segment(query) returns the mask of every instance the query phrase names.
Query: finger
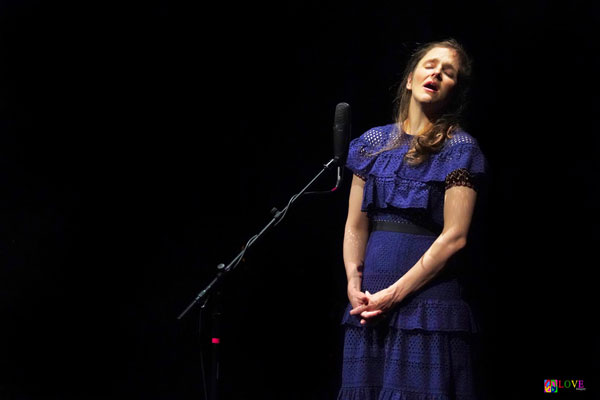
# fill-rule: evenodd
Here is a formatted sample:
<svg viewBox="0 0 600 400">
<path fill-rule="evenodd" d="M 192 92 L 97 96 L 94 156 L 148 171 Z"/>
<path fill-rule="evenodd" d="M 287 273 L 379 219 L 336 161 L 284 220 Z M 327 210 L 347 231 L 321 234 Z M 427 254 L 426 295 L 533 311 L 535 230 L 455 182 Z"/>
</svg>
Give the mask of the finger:
<svg viewBox="0 0 600 400">
<path fill-rule="evenodd" d="M 368 302 L 368 298 L 364 293 L 360 291 L 355 291 L 357 292 L 352 293 L 350 297 L 356 299 L 356 301 L 363 303 L 367 303 Z"/>
<path fill-rule="evenodd" d="M 362 317 L 366 319 L 373 318 L 383 314 L 383 311 L 381 310 L 377 310 L 373 311 L 365 311 L 360 314 L 361 316 Z"/>
<path fill-rule="evenodd" d="M 362 303 L 367 304 L 368 302 L 368 297 L 364 294 L 362 292 L 360 296 L 357 296 L 357 300 Z"/>
<path fill-rule="evenodd" d="M 348 297 L 354 309 L 357 305 L 362 305 L 366 304 L 366 301 L 364 301 L 362 296 L 356 295 Z"/>
<path fill-rule="evenodd" d="M 350 311 L 350 315 L 357 315 L 367 310 L 368 306 L 366 305 L 361 305 L 354 308 Z"/>
</svg>

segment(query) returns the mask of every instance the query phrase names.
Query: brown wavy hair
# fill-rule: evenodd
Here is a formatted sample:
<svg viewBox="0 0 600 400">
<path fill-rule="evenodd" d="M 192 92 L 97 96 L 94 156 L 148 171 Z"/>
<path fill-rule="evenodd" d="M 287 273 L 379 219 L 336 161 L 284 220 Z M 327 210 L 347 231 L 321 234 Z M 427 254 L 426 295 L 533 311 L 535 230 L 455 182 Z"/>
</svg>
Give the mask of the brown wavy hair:
<svg viewBox="0 0 600 400">
<path fill-rule="evenodd" d="M 448 48 L 456 51 L 459 63 L 459 67 L 456 84 L 451 91 L 443 112 L 435 118 L 431 127 L 424 132 L 414 136 L 411 146 L 405 157 L 409 165 L 417 165 L 426 160 L 430 154 L 438 152 L 442 147 L 447 139 L 458 129 L 467 103 L 467 97 L 471 79 L 472 61 L 468 54 L 460 43 L 451 38 L 446 40 L 427 43 L 421 46 L 414 51 L 408 61 L 403 74 L 403 78 L 398 89 L 395 101 L 396 105 L 395 112 L 397 125 L 401 126 L 408 117 L 408 112 L 411 99 L 411 91 L 406 88 L 410 74 L 413 73 L 419 62 L 431 49 L 438 47 Z"/>
</svg>

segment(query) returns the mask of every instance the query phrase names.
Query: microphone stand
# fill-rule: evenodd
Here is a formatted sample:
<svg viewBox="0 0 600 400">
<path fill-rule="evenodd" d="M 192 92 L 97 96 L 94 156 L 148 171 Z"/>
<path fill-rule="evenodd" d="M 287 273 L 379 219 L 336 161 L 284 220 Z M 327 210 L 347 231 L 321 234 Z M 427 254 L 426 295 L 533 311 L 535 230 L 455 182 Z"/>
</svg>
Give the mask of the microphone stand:
<svg viewBox="0 0 600 400">
<path fill-rule="evenodd" d="M 263 228 L 259 233 L 251 237 L 238 255 L 226 265 L 222 263 L 217 266 L 217 273 L 210 283 L 203 289 L 178 317 L 179 321 L 198 303 L 204 299 L 204 302 L 201 307 L 201 314 L 204 309 L 211 298 L 214 291 L 216 293 L 213 299 L 215 303 L 212 314 L 212 358 L 211 379 L 212 383 L 209 400 L 217 400 L 219 396 L 219 372 L 220 324 L 223 314 L 220 299 L 221 294 L 219 288 L 225 277 L 237 267 L 243 258 L 246 251 L 255 243 L 270 229 L 276 226 L 282 221 L 290 207 L 296 200 L 304 194 L 319 194 L 332 193 L 336 191 L 341 183 L 343 166 L 343 158 L 336 156 L 325 164 L 320 172 L 298 193 L 291 197 L 288 203 L 284 209 L 280 211 L 275 208 L 271 210 L 272 218 Z M 337 178 L 335 187 L 329 191 L 306 192 L 321 176 L 334 165 L 338 166 Z"/>
</svg>

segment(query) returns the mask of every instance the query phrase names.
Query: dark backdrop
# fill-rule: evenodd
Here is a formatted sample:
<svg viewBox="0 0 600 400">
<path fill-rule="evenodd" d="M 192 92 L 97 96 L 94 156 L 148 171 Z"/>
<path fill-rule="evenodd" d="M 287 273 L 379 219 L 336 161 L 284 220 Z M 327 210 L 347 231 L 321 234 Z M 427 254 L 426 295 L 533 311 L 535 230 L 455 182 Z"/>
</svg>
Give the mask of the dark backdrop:
<svg viewBox="0 0 600 400">
<path fill-rule="evenodd" d="M 181 322 L 176 317 L 213 276 L 216 264 L 229 261 L 268 220 L 271 207 L 282 207 L 331 157 L 331 128 L 335 104 L 344 100 L 352 105 L 353 138 L 374 126 L 391 122 L 395 87 L 409 53 L 419 43 L 452 36 L 463 42 L 475 59 L 475 81 L 467 128 L 479 141 L 491 165 L 491 179 L 487 195 L 482 196 L 472 299 L 481 327 L 479 379 L 489 398 L 541 398 L 543 379 L 584 379 L 588 391 L 573 398 L 591 397 L 599 384 L 595 299 L 598 234 L 597 172 L 598 124 L 597 6 L 589 2 L 383 2 L 280 2 L 275 5 L 153 1 L 142 2 L 2 1 L 0 8 L 0 174 L 1 178 L 0 305 L 0 399 L 202 399 L 202 349 L 205 369 L 209 367 L 209 314 L 205 315 L 203 333 L 199 335 L 197 307 Z M 250 251 L 223 291 L 222 378 L 226 399 L 334 399 L 340 378 L 342 332 L 339 323 L 346 301 L 341 247 L 348 192 L 348 175 L 343 189 L 335 195 L 302 198 L 279 226 Z M 331 173 L 318 184 L 328 190 L 334 181 Z"/>
</svg>

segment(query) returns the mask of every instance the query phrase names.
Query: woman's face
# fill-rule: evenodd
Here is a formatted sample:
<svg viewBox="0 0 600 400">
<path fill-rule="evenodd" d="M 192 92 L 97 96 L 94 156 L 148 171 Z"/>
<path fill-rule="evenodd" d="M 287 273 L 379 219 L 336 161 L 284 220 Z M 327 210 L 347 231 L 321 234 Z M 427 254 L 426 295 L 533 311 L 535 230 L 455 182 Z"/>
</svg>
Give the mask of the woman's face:
<svg viewBox="0 0 600 400">
<path fill-rule="evenodd" d="M 406 88 L 412 92 L 412 98 L 420 103 L 440 106 L 444 104 L 453 88 L 456 85 L 459 65 L 458 57 L 455 50 L 443 47 L 436 47 L 427 52 L 425 56 L 421 59 L 414 70 L 409 76 Z"/>
</svg>

